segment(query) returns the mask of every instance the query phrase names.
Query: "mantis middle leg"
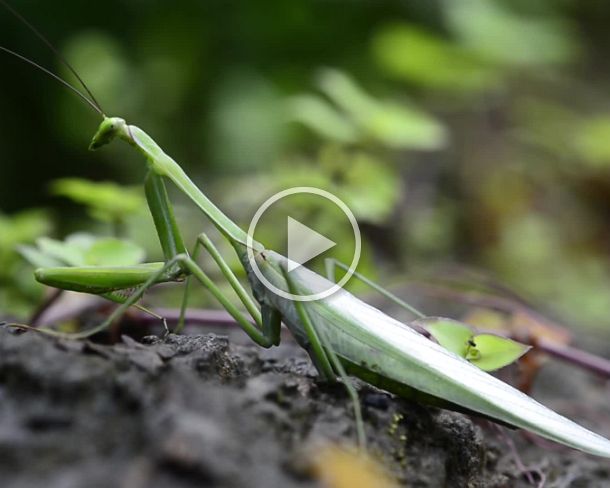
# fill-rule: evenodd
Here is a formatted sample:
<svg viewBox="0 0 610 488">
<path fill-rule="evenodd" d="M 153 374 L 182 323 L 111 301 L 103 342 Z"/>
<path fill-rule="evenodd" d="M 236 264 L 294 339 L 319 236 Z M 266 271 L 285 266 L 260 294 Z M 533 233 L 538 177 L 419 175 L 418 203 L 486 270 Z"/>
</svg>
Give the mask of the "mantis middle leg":
<svg viewBox="0 0 610 488">
<path fill-rule="evenodd" d="M 358 272 L 354 271 L 353 276 L 399 306 L 410 312 L 418 318 L 424 318 L 425 314 L 420 311 L 389 291 Z M 339 268 L 346 271 L 350 268 L 347 265 L 335 259 L 329 258 L 325 260 L 325 266 L 328 279 L 334 282 L 335 280 L 335 269 Z"/>
<path fill-rule="evenodd" d="M 366 439 L 361 407 L 357 392 L 346 372 L 340 360 L 336 354 L 330 342 L 322 329 L 315 326 L 306 310 L 304 303 L 300 301 L 294 301 L 294 306 L 312 345 L 313 354 L 317 357 L 317 361 L 323 369 L 321 372 L 326 379 L 332 380 L 336 380 L 335 370 L 340 377 L 352 402 L 356 424 L 358 446 L 362 451 L 366 450 Z M 283 274 L 291 294 L 298 294 L 297 287 L 286 268 L 282 268 Z"/>
</svg>

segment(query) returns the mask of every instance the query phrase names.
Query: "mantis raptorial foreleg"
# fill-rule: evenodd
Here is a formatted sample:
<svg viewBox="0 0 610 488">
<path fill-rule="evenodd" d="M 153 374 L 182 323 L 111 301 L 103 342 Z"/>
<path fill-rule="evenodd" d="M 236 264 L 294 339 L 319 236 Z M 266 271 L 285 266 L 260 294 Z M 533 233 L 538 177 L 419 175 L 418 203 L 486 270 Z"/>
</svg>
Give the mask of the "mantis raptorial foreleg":
<svg viewBox="0 0 610 488">
<path fill-rule="evenodd" d="M 163 252 L 166 261 L 180 254 L 186 254 L 187 252 L 185 245 L 174 215 L 173 208 L 168 196 L 167 191 L 163 177 L 149 170 L 146 176 L 144 186 L 147 204 L 151 213 Z"/>
<path fill-rule="evenodd" d="M 325 379 L 335 381 L 336 377 L 335 370 L 341 379 L 351 399 L 353 406 L 357 432 L 358 444 L 362 451 L 366 451 L 366 439 L 360 403 L 357 392 L 323 330 L 315 327 L 306 310 L 304 303 L 300 301 L 294 301 L 294 306 L 307 334 L 312 346 L 312 353 L 317 360 L 313 361 L 318 365 L 320 372 Z M 289 289 L 290 293 L 296 294 L 298 293 L 296 285 L 286 269 L 282 268 L 283 274 Z"/>
<path fill-rule="evenodd" d="M 240 311 L 209 277 L 193 259 L 186 255 L 182 254 L 173 258 L 164 264 L 155 272 L 124 301 L 104 322 L 89 330 L 73 334 L 66 334 L 46 329 L 37 329 L 52 335 L 76 339 L 86 338 L 103 330 L 118 318 L 125 313 L 128 308 L 137 303 L 148 289 L 158 282 L 177 266 L 186 271 L 201 283 L 221 304 L 253 341 L 263 347 L 270 347 L 276 343 L 279 335 L 279 321 L 261 325 L 261 329 L 251 323 L 249 318 Z M 269 314 L 263 314 L 263 318 L 268 318 Z"/>
<path fill-rule="evenodd" d="M 413 314 L 418 318 L 422 318 L 426 316 L 421 312 L 397 296 L 358 272 L 354 271 L 352 276 L 370 287 L 397 305 Z M 335 282 L 335 269 L 339 268 L 345 271 L 349 271 L 349 266 L 333 258 L 327 258 L 325 261 L 325 267 L 327 278 L 331 281 Z"/>
</svg>

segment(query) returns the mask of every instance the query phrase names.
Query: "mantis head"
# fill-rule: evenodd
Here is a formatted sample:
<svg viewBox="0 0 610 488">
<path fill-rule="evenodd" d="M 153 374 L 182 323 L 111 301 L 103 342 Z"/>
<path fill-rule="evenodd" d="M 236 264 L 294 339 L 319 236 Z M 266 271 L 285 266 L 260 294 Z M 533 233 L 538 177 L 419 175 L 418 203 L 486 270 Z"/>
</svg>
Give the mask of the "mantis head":
<svg viewBox="0 0 610 488">
<path fill-rule="evenodd" d="M 105 117 L 94 136 L 90 144 L 89 149 L 93 151 L 111 142 L 115 137 L 124 135 L 127 131 L 127 125 L 124 119 L 116 117 Z"/>
</svg>

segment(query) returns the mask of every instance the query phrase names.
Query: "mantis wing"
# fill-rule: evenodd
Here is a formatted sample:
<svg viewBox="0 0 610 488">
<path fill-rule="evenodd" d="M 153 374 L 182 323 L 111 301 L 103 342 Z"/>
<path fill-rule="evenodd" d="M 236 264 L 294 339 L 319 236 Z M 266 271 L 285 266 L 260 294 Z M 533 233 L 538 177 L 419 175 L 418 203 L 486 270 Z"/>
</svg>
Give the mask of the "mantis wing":
<svg viewBox="0 0 610 488">
<path fill-rule="evenodd" d="M 363 366 L 374 373 L 508 424 L 528 430 L 549 439 L 598 456 L 610 457 L 610 441 L 551 410 L 525 394 L 485 372 L 410 328 L 360 300 L 343 289 L 328 298 L 307 303 L 308 311 L 318 328 L 322 327 L 336 354 L 354 364 Z M 294 273 L 301 292 L 323 289 L 322 277 L 300 266 Z M 281 305 L 285 309 L 285 317 L 290 327 L 298 329 L 298 324 L 293 321 L 292 305 L 284 300 Z"/>
</svg>

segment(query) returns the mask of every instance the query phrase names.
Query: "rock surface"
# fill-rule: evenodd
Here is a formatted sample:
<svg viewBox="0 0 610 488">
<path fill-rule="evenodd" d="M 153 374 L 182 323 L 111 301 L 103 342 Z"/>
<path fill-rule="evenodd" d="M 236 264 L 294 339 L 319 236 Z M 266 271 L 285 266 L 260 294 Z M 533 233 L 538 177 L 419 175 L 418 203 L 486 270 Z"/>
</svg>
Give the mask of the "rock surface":
<svg viewBox="0 0 610 488">
<path fill-rule="evenodd" d="M 19 334 L 0 328 L 0 479 L 4 488 L 141 487 L 308 487 L 321 486 L 307 468 L 310 453 L 323 442 L 355 443 L 355 432 L 352 408 L 343 386 L 319 383 L 306 355 L 288 340 L 281 347 L 266 351 L 253 345 L 239 345 L 217 334 L 147 337 L 141 343 L 124 336 L 121 343 L 113 345 L 53 340 L 31 332 Z M 358 383 L 370 450 L 405 487 L 484 487 L 531 486 L 519 473 L 509 442 L 486 423 L 475 423 L 463 415 L 410 404 L 362 383 Z M 512 434 L 528 464 L 538 464 L 549 481 L 568 482 L 549 486 L 609 486 L 609 463 L 571 451 L 546 451 Z"/>
</svg>

